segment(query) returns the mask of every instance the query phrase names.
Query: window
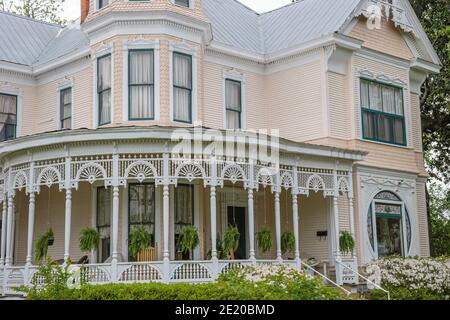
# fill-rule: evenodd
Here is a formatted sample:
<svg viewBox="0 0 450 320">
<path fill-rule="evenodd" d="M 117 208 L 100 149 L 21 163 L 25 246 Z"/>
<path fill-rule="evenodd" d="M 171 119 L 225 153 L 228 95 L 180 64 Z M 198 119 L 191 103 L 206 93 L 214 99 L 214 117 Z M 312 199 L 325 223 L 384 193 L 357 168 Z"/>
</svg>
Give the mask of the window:
<svg viewBox="0 0 450 320">
<path fill-rule="evenodd" d="M 188 123 L 192 123 L 192 58 L 191 56 L 179 53 L 173 53 L 173 90 L 174 101 L 173 103 L 174 113 L 173 117 L 175 121 Z"/>
<path fill-rule="evenodd" d="M 129 214 L 128 229 L 129 235 L 133 230 L 133 229 L 139 226 L 143 226 L 150 233 L 152 246 L 155 246 L 155 184 L 129 184 Z M 129 261 L 133 258 L 129 255 Z"/>
<path fill-rule="evenodd" d="M 411 225 L 408 213 L 401 199 L 391 192 L 387 191 L 383 191 L 376 195 L 369 209 L 368 220 L 368 231 L 370 243 L 373 249 L 378 253 L 378 257 L 397 255 L 398 256 L 405 255 L 411 244 Z"/>
<path fill-rule="evenodd" d="M 406 145 L 406 138 L 403 102 L 403 92 L 402 88 L 381 84 L 377 82 L 361 79 L 361 102 L 362 116 L 363 138 L 370 140 L 383 142 L 400 145 Z"/>
<path fill-rule="evenodd" d="M 175 226 L 174 230 L 175 238 L 175 260 L 188 260 L 189 256 L 181 251 L 180 244 L 180 239 L 181 233 L 184 227 L 190 225 L 194 225 L 194 185 L 187 185 L 179 184 L 175 189 Z"/>
<path fill-rule="evenodd" d="M 129 120 L 147 120 L 154 119 L 154 55 L 153 50 L 129 50 L 129 57 Z"/>
<path fill-rule="evenodd" d="M 97 83 L 98 105 L 98 119 L 99 117 L 98 125 L 103 125 L 107 124 L 111 122 L 111 86 L 112 82 L 111 75 L 111 55 L 106 55 L 106 56 L 99 58 L 97 62 Z"/>
<path fill-rule="evenodd" d="M 17 117 L 17 96 L 4 94 L 0 94 L 0 129 L 1 127 L 0 136 L 0 142 L 1 142 L 13 139 L 16 137 Z"/>
<path fill-rule="evenodd" d="M 190 0 L 175 0 L 175 4 L 181 6 L 189 8 L 190 6 Z"/>
<path fill-rule="evenodd" d="M 242 111 L 242 87 L 240 81 L 231 80 L 227 79 L 225 82 L 225 89 L 226 121 L 226 129 L 241 129 L 242 127 L 241 123 L 242 119 L 241 117 Z"/>
<path fill-rule="evenodd" d="M 100 186 L 97 190 L 97 207 L 96 224 L 97 230 L 100 235 L 100 242 L 98 250 L 97 260 L 99 263 L 103 263 L 110 257 L 111 253 L 110 249 L 111 235 L 110 236 L 111 228 L 111 190 Z"/>
<path fill-rule="evenodd" d="M 60 113 L 61 129 L 71 129 L 72 109 L 72 88 L 68 88 L 60 91 Z"/>
<path fill-rule="evenodd" d="M 98 0 L 98 9 L 101 9 L 106 6 L 110 3 L 110 0 Z"/>
</svg>

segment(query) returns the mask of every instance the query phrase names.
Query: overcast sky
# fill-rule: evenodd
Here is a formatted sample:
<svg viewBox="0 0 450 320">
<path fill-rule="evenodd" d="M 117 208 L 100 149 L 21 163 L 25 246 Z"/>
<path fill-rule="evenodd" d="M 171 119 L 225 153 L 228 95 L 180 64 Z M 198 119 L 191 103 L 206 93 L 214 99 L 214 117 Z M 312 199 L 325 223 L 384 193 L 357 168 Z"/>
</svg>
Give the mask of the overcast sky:
<svg viewBox="0 0 450 320">
<path fill-rule="evenodd" d="M 272 10 L 292 2 L 292 0 L 238 0 L 258 12 L 264 12 Z M 65 7 L 63 14 L 64 17 L 69 20 L 73 20 L 78 18 L 80 14 L 80 7 L 79 0 L 66 0 Z M 232 1 L 228 0 L 226 1 Z"/>
</svg>

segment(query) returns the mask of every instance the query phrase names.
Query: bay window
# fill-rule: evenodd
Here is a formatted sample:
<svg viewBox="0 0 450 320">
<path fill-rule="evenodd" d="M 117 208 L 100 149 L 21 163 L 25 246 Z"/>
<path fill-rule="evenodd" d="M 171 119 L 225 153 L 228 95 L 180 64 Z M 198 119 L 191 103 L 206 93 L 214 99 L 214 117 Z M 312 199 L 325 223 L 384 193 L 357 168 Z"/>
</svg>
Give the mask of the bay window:
<svg viewBox="0 0 450 320">
<path fill-rule="evenodd" d="M 361 102 L 362 118 L 363 138 L 369 140 L 377 141 L 399 145 L 406 145 L 406 136 L 405 119 L 403 103 L 403 89 L 394 86 L 382 84 L 377 82 L 364 79 L 361 79 Z"/>
<path fill-rule="evenodd" d="M 72 88 L 67 88 L 60 91 L 60 121 L 61 129 L 71 129 L 72 113 Z"/>
<path fill-rule="evenodd" d="M 0 94 L 0 142 L 1 142 L 13 139 L 16 137 L 17 117 L 17 96 L 13 95 L 4 94 Z"/>
<path fill-rule="evenodd" d="M 226 121 L 226 129 L 242 129 L 242 89 L 241 82 L 233 80 L 225 79 L 225 89 Z"/>
<path fill-rule="evenodd" d="M 176 52 L 174 52 L 173 57 L 173 117 L 174 121 L 189 123 L 192 123 L 192 57 L 188 55 Z"/>
<path fill-rule="evenodd" d="M 109 54 L 97 59 L 97 84 L 98 106 L 98 124 L 103 125 L 107 124 L 111 122 L 111 85 L 112 87 L 111 55 Z"/>
<path fill-rule="evenodd" d="M 179 184 L 175 189 L 175 212 L 174 226 L 175 248 L 175 260 L 189 260 L 189 254 L 183 253 L 181 250 L 180 239 L 182 231 L 185 226 L 194 225 L 194 185 L 187 185 Z"/>
<path fill-rule="evenodd" d="M 128 82 L 129 88 L 129 120 L 154 120 L 154 55 L 153 50 L 129 50 L 129 78 Z"/>
</svg>

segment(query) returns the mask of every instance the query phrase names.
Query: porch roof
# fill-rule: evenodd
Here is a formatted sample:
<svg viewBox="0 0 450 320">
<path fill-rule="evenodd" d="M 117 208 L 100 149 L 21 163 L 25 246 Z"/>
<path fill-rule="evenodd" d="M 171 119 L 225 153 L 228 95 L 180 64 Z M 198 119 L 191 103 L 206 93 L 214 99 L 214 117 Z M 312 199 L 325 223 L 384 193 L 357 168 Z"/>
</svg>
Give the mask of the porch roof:
<svg viewBox="0 0 450 320">
<path fill-rule="evenodd" d="M 151 139 L 165 140 L 170 141 L 174 130 L 181 129 L 187 132 L 191 133 L 192 140 L 195 140 L 194 132 L 198 134 L 200 129 L 203 134 L 208 130 L 214 130 L 223 134 L 225 142 L 238 136 L 238 133 L 231 134 L 229 130 L 221 130 L 204 127 L 190 127 L 154 126 L 145 127 L 135 126 L 128 126 L 126 127 L 121 127 L 90 129 L 84 128 L 67 131 L 54 131 L 20 137 L 0 144 L 0 153 L 4 156 L 15 152 L 53 145 L 60 145 L 83 142 L 119 141 L 128 140 Z M 340 148 L 301 142 L 297 142 L 279 137 L 279 151 L 285 153 L 324 157 L 354 161 L 362 161 L 368 153 L 360 150 Z M 240 137 L 252 134 L 244 131 L 239 133 Z"/>
</svg>

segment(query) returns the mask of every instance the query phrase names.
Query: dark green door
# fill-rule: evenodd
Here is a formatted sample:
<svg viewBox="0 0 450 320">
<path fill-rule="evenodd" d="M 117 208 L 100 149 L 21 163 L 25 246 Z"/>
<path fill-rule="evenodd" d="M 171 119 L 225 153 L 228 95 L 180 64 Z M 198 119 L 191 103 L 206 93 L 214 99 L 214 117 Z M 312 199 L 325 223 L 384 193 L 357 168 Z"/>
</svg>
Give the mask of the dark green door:
<svg viewBox="0 0 450 320">
<path fill-rule="evenodd" d="M 228 216 L 228 224 L 237 226 L 240 234 L 239 242 L 239 246 L 235 254 L 235 259 L 239 260 L 243 260 L 247 259 L 246 236 L 246 208 L 242 207 L 235 207 L 229 206 L 227 210 Z"/>
</svg>

